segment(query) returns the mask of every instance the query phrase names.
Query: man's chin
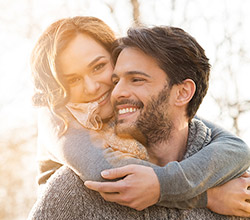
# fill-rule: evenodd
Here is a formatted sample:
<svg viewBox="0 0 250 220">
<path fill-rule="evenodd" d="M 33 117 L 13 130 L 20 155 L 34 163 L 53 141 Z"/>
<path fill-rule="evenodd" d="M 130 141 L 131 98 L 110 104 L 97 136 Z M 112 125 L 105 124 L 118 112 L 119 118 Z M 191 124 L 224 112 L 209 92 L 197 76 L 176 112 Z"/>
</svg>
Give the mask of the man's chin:
<svg viewBox="0 0 250 220">
<path fill-rule="evenodd" d="M 133 138 L 130 134 L 124 133 L 121 133 L 117 134 L 118 137 L 122 139 L 133 139 Z"/>
<path fill-rule="evenodd" d="M 144 145 L 146 145 L 147 144 L 145 136 L 144 136 L 136 126 L 129 126 L 129 127 L 122 125 L 116 125 L 115 131 L 116 135 L 120 137 L 121 138 L 132 138 L 138 141 Z"/>
<path fill-rule="evenodd" d="M 115 131 L 116 135 L 122 138 L 130 138 L 132 137 L 131 132 L 132 134 L 133 128 L 131 127 L 129 127 L 119 124 L 117 126 L 116 124 Z"/>
</svg>

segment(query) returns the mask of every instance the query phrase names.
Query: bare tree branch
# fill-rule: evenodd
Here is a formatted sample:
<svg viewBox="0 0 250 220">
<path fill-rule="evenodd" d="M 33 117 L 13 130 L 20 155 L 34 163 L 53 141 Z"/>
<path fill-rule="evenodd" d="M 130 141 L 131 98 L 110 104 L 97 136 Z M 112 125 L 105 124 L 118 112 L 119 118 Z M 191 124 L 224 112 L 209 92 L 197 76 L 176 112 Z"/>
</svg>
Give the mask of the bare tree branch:
<svg viewBox="0 0 250 220">
<path fill-rule="evenodd" d="M 132 5 L 133 11 L 133 15 L 134 25 L 137 26 L 141 24 L 140 17 L 139 3 L 138 0 L 130 0 Z"/>
<path fill-rule="evenodd" d="M 112 15 L 114 22 L 115 22 L 118 29 L 121 34 L 122 32 L 122 28 L 115 14 L 114 6 L 108 3 L 105 3 L 105 5 L 109 8 L 110 12 Z"/>
</svg>

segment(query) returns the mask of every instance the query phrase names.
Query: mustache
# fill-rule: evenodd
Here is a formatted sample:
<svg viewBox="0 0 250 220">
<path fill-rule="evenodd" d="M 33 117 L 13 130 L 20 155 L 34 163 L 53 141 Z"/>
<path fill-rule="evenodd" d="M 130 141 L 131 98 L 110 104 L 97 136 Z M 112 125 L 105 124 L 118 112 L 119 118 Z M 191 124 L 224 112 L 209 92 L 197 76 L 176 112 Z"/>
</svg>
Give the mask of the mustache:
<svg viewBox="0 0 250 220">
<path fill-rule="evenodd" d="M 140 108 L 143 108 L 144 106 L 144 105 L 141 101 L 137 101 L 128 99 L 124 99 L 120 101 L 115 101 L 113 104 L 113 108 L 114 106 L 115 110 L 118 105 L 129 104 L 136 106 Z"/>
</svg>

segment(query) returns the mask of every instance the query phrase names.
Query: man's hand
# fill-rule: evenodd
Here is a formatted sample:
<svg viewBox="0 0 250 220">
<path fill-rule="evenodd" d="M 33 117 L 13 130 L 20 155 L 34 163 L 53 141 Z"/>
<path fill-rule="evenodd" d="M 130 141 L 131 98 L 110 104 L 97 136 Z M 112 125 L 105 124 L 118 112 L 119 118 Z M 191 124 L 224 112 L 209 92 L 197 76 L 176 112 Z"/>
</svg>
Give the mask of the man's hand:
<svg viewBox="0 0 250 220">
<path fill-rule="evenodd" d="M 207 208 L 217 213 L 224 215 L 232 215 L 246 217 L 250 217 L 250 173 L 246 173 L 239 178 L 232 180 L 221 186 L 209 189 L 207 192 L 208 197 L 208 201 Z"/>
<path fill-rule="evenodd" d="M 87 181 L 84 183 L 86 187 L 93 190 L 98 191 L 101 195 L 106 201 L 115 202 L 121 205 L 127 206 L 135 209 L 140 211 L 148 207 L 157 203 L 160 197 L 160 185 L 157 176 L 152 168 L 140 165 L 128 165 L 123 167 L 107 170 L 102 172 L 103 178 L 108 179 L 115 179 L 124 177 L 124 178 L 115 182 L 101 182 Z"/>
</svg>

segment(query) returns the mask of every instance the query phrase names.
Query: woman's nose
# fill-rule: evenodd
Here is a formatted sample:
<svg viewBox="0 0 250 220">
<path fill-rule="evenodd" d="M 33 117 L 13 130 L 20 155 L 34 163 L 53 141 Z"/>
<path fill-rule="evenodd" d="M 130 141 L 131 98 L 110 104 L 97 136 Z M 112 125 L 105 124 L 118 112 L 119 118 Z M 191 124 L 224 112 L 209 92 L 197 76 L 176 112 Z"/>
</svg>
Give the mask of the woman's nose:
<svg viewBox="0 0 250 220">
<path fill-rule="evenodd" d="M 84 89 L 86 94 L 91 95 L 95 95 L 95 94 L 98 90 L 100 87 L 100 86 L 99 82 L 95 80 L 88 76 L 85 76 L 84 79 Z"/>
</svg>

